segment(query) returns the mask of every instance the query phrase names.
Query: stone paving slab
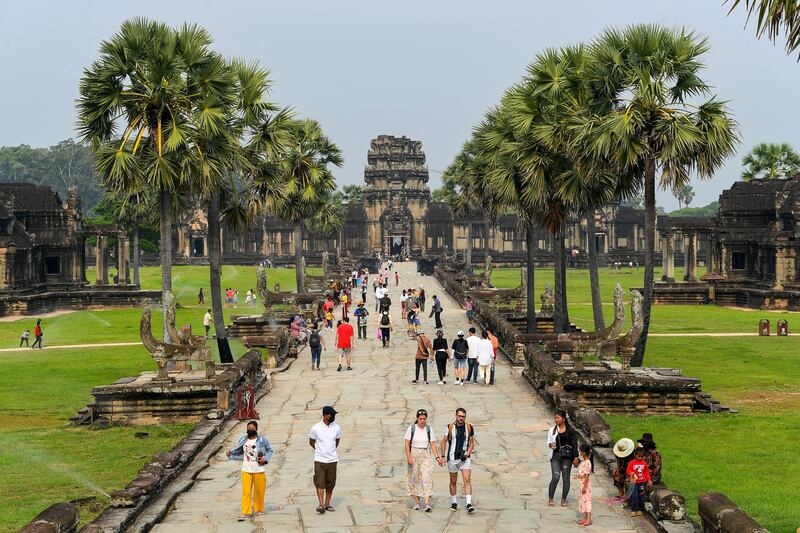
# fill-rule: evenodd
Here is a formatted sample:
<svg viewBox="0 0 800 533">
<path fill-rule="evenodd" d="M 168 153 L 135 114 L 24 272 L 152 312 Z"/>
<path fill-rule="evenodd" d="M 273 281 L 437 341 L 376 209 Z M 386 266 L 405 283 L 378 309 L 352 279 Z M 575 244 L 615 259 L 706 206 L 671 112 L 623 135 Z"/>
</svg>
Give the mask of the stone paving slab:
<svg viewBox="0 0 800 533">
<path fill-rule="evenodd" d="M 267 470 L 266 515 L 240 523 L 235 520 L 239 514 L 240 490 L 239 464 L 225 460 L 224 453 L 244 432 L 244 423 L 236 426 L 219 454 L 212 459 L 191 490 L 177 498 L 174 508 L 153 531 L 174 533 L 291 531 L 320 532 L 354 531 L 361 532 L 501 531 L 574 532 L 586 529 L 576 525 L 578 518 L 575 480 L 567 508 L 547 507 L 547 487 L 550 476 L 546 434 L 553 416 L 515 369 L 498 358 L 495 386 L 436 384 L 435 367 L 429 367 L 431 385 L 412 384 L 416 341 L 407 338 L 400 316 L 399 289 L 392 287 L 393 346 L 383 349 L 374 334 L 378 318 L 371 316 L 367 340 L 355 340 L 352 371 L 337 372 L 334 350 L 323 352 L 321 371 L 311 371 L 307 350 L 284 372 L 275 374 L 271 391 L 256 405 L 261 416 L 260 429 L 277 451 Z M 464 509 L 463 486 L 459 480 L 459 511 L 449 510 L 448 476 L 444 468 L 434 470 L 433 513 L 414 511 L 406 490 L 403 436 L 417 408 L 426 408 L 438 441 L 457 406 L 465 407 L 476 432 L 476 449 L 473 461 L 473 483 L 476 512 L 469 516 Z M 321 407 L 330 404 L 338 409 L 337 422 L 343 427 L 337 485 L 332 503 L 337 512 L 320 515 L 315 512 L 317 502 L 312 483 L 313 457 L 307 438 L 309 428 L 320 419 Z M 416 275 L 414 262 L 396 264 L 403 287 L 423 285 L 430 298 L 435 293 L 442 299 L 444 331 L 451 342 L 457 329 L 468 330 L 463 311 L 446 293 L 434 278 Z M 630 518 L 621 510 L 595 501 L 594 531 L 612 532 L 653 531 L 643 520 Z M 599 470 L 593 481 L 595 500 L 615 492 L 607 476 Z M 433 339 L 433 319 L 424 314 L 423 325 Z M 333 334 L 325 333 L 328 346 L 333 346 Z M 373 312 L 372 296 L 368 296 L 367 308 Z"/>
</svg>

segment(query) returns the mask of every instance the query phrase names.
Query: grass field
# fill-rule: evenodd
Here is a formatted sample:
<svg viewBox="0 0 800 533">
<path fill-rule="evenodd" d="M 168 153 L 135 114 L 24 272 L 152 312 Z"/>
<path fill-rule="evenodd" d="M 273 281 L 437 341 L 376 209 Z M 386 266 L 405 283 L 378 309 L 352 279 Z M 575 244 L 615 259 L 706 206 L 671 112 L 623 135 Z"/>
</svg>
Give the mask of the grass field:
<svg viewBox="0 0 800 533">
<path fill-rule="evenodd" d="M 691 510 L 696 512 L 696 496 L 702 490 L 718 490 L 727 494 L 772 531 L 793 531 L 800 523 L 800 507 L 796 502 L 795 480 L 800 477 L 800 469 L 792 456 L 800 422 L 800 341 L 792 336 L 786 338 L 734 337 L 651 337 L 645 364 L 683 368 L 686 375 L 702 378 L 704 389 L 741 413 L 734 415 L 702 415 L 690 417 L 608 417 L 616 437 L 638 437 L 644 430 L 653 432 L 664 459 L 664 475 L 668 484 L 686 495 Z M 122 487 L 153 452 L 166 450 L 190 429 L 186 425 L 98 430 L 66 427 L 67 419 L 91 399 L 90 388 L 155 367 L 148 354 L 139 346 L 72 350 L 0 352 L 0 480 L 0 529 L 15 530 L 51 502 L 96 495 L 103 502 L 103 493 Z M 800 314 L 735 309 L 712 306 L 655 306 L 650 330 L 655 333 L 756 332 L 759 318 L 788 319 L 791 332 L 800 319 Z M 139 309 L 114 309 L 102 311 L 77 311 L 44 319 L 46 345 L 138 341 Z M 195 331 L 202 331 L 202 316 L 211 303 L 207 294 L 205 307 L 197 304 L 196 295 L 202 285 L 208 293 L 208 267 L 174 267 L 174 285 L 178 303 L 177 324 L 191 324 Z M 570 320 L 586 329 L 593 330 L 588 271 L 568 270 Z M 246 289 L 255 287 L 255 267 L 225 266 L 222 287 L 232 286 L 240 291 L 240 307 L 225 310 L 226 322 L 234 314 L 260 314 L 264 307 L 244 305 Z M 618 281 L 626 289 L 642 285 L 643 271 L 601 269 L 601 284 L 606 320 L 611 320 L 613 287 Z M 16 348 L 21 330 L 34 328 L 34 316 L 0 324 L 0 348 Z M 279 282 L 284 290 L 294 290 L 294 272 L 290 269 L 272 269 L 267 273 L 270 287 Z M 497 269 L 493 274 L 494 285 L 512 287 L 519 284 L 519 269 Z M 158 267 L 141 270 L 142 288 L 159 289 L 160 275 Z M 552 269 L 543 268 L 536 271 L 536 294 L 542 293 L 545 281 L 552 281 Z M 135 439 L 133 433 L 142 430 L 151 434 L 147 439 Z M 154 312 L 154 332 L 160 331 L 160 315 Z M 233 350 L 238 356 L 243 350 L 237 342 Z M 83 506 L 91 515 L 92 504 Z"/>
</svg>

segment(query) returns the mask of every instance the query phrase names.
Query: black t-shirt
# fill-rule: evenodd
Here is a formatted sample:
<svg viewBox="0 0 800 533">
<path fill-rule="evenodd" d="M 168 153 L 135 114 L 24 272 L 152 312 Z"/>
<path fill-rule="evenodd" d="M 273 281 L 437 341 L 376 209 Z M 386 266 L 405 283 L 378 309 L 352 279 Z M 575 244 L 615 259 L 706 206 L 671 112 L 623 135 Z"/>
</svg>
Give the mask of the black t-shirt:
<svg viewBox="0 0 800 533">
<path fill-rule="evenodd" d="M 434 352 L 439 351 L 447 351 L 447 341 L 445 338 L 441 337 L 437 337 L 433 342 L 433 346 Z"/>
<path fill-rule="evenodd" d="M 458 338 L 453 341 L 452 348 L 454 352 L 454 357 L 461 359 L 466 359 L 469 347 L 468 342 L 462 338 Z"/>
<path fill-rule="evenodd" d="M 465 440 L 467 439 L 466 432 L 467 423 L 460 426 L 453 422 L 453 432 L 455 435 L 454 443 L 452 438 L 448 448 L 448 457 L 449 459 L 451 450 L 465 450 Z M 470 424 L 470 428 L 469 437 L 474 437 L 474 427 Z M 449 431 L 449 427 L 445 433 L 447 435 Z M 454 444 L 455 448 L 451 448 Z"/>
</svg>

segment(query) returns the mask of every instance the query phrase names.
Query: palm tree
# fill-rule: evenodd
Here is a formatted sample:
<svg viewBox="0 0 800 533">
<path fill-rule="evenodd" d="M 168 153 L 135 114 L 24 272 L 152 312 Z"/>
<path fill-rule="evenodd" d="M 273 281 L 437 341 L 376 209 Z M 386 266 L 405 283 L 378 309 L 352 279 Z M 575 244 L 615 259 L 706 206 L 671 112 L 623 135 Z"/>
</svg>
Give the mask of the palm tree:
<svg viewBox="0 0 800 533">
<path fill-rule="evenodd" d="M 90 142 L 97 152 L 97 170 L 107 188 L 123 192 L 131 189 L 131 177 L 140 177 L 145 186 L 158 192 L 160 231 L 160 259 L 162 271 L 162 296 L 171 289 L 172 231 L 171 196 L 189 182 L 193 159 L 201 150 L 197 142 L 199 132 L 219 126 L 218 104 L 227 98 L 229 72 L 221 58 L 210 50 L 212 39 L 205 29 L 187 24 L 176 30 L 162 23 L 137 17 L 123 23 L 118 34 L 101 43 L 99 58 L 82 74 L 77 104 L 79 133 L 83 139 Z"/>
<path fill-rule="evenodd" d="M 710 178 L 725 159 L 733 153 L 738 141 L 738 127 L 725 103 L 713 97 L 697 105 L 690 101 L 709 95 L 710 89 L 700 76 L 703 65 L 702 60 L 709 47 L 707 40 L 683 29 L 674 30 L 655 25 L 637 25 L 621 30 L 608 30 L 590 46 L 591 62 L 584 74 L 588 84 L 597 89 L 596 98 L 607 103 L 612 108 L 607 112 L 577 117 L 576 142 L 588 157 L 601 161 L 610 161 L 614 166 L 639 177 L 643 185 L 646 214 L 645 221 L 646 241 L 643 318 L 644 326 L 632 364 L 641 366 L 646 346 L 652 300 L 656 211 L 655 198 L 656 174 L 661 173 L 659 183 L 664 188 L 673 188 L 689 181 L 691 173 L 695 172 L 702 178 Z"/>
<path fill-rule="evenodd" d="M 743 158 L 742 163 L 745 168 L 742 173 L 742 180 L 747 181 L 754 179 L 785 179 L 800 173 L 800 155 L 787 143 L 776 144 L 770 143 L 762 143 L 757 145 Z"/>
<path fill-rule="evenodd" d="M 153 197 L 140 187 L 134 186 L 125 194 L 112 191 L 107 191 L 102 197 L 98 205 L 97 210 L 109 210 L 114 216 L 118 223 L 128 230 L 132 238 L 133 284 L 140 286 L 140 276 L 139 267 L 140 259 L 139 228 L 142 223 L 150 219 L 152 214 Z"/>
<path fill-rule="evenodd" d="M 297 292 L 303 292 L 302 249 L 304 224 L 311 226 L 325 222 L 330 223 L 335 220 L 338 214 L 334 207 L 332 199 L 336 189 L 335 181 L 329 165 L 341 167 L 343 160 L 340 150 L 323 132 L 318 122 L 309 119 L 292 121 L 289 127 L 288 140 L 284 151 L 277 162 L 266 164 L 267 170 L 254 175 L 253 187 L 258 197 L 270 197 L 263 191 L 274 188 L 277 179 L 283 195 L 278 199 L 272 195 L 272 212 L 282 219 L 291 222 L 294 228 L 295 262 Z"/>
<path fill-rule="evenodd" d="M 800 4 L 795 0 L 732 0 L 732 5 L 728 14 L 743 4 L 748 13 L 748 22 L 754 14 L 757 20 L 757 36 L 767 35 L 769 39 L 775 41 L 778 36 L 783 35 L 786 39 L 786 53 L 792 53 L 800 47 Z"/>
</svg>

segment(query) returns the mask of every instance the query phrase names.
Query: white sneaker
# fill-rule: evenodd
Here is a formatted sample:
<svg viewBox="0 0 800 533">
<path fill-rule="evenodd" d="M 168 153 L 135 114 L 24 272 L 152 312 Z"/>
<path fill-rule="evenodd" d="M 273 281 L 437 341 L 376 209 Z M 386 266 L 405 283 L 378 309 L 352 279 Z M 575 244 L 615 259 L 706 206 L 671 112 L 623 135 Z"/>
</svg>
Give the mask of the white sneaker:
<svg viewBox="0 0 800 533">
<path fill-rule="evenodd" d="M 462 381 L 460 382 L 459 383 L 460 386 L 464 386 L 464 382 Z"/>
<path fill-rule="evenodd" d="M 443 381 L 439 381 L 438 380 L 437 384 L 441 385 L 445 383 Z"/>
</svg>

